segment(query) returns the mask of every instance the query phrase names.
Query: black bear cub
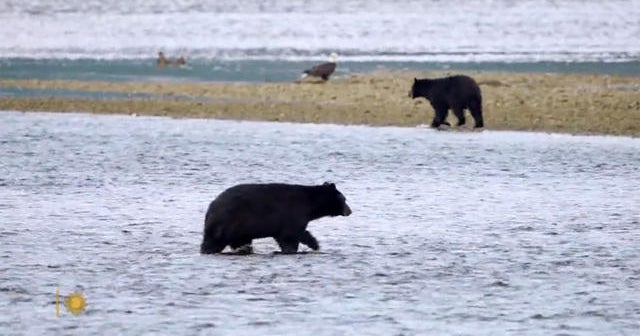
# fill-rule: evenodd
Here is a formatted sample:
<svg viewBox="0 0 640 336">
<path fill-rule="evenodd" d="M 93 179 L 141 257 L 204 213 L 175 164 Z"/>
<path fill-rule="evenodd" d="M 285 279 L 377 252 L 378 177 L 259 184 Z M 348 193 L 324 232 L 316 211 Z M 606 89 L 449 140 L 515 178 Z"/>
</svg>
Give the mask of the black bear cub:
<svg viewBox="0 0 640 336">
<path fill-rule="evenodd" d="M 472 116 L 475 122 L 475 128 L 479 128 L 484 127 L 482 111 L 482 101 L 481 92 L 479 87 L 475 80 L 470 77 L 462 75 L 457 75 L 443 78 L 431 79 L 418 79 L 414 78 L 414 83 L 408 95 L 413 98 L 424 97 L 430 102 L 435 112 L 431 127 L 437 128 L 442 124 L 450 126 L 446 119 L 450 108 L 458 119 L 458 126 L 465 125 L 464 109 L 469 109 Z"/>
<path fill-rule="evenodd" d="M 283 253 L 297 253 L 300 242 L 315 250 L 319 250 L 319 244 L 307 229 L 308 222 L 326 216 L 349 216 L 352 212 L 344 196 L 333 183 L 311 186 L 271 183 L 273 184 L 243 184 L 230 187 L 224 191 L 211 202 L 206 213 L 201 253 L 206 254 L 220 253 L 228 245 L 235 249 L 242 247 L 245 253 L 252 253 L 251 243 L 253 239 L 273 237 Z"/>
</svg>

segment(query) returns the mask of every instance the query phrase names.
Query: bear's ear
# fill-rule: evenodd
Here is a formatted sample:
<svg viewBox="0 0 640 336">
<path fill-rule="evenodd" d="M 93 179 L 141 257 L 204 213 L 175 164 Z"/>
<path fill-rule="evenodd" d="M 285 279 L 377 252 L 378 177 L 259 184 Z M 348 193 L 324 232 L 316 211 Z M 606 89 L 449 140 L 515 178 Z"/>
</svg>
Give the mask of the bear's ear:
<svg viewBox="0 0 640 336">
<path fill-rule="evenodd" d="M 324 182 L 323 185 L 326 186 L 327 186 L 333 189 L 337 189 L 336 188 L 334 183 L 327 182 Z"/>
<path fill-rule="evenodd" d="M 414 83 L 418 81 L 417 78 L 414 77 Z"/>
</svg>

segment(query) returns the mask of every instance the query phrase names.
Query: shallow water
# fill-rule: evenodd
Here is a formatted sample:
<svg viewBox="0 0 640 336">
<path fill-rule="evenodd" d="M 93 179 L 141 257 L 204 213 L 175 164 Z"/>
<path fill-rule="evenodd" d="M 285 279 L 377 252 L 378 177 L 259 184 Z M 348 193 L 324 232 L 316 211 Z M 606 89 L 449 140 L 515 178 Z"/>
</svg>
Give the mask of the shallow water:
<svg viewBox="0 0 640 336">
<path fill-rule="evenodd" d="M 424 128 L 393 128 L 156 118 L 1 112 L 0 117 L 0 262 L 0 335 L 25 334 L 235 334 L 407 335 L 422 334 L 490 335 L 631 335 L 640 329 L 640 287 L 640 198 L 636 181 L 640 180 L 640 139 L 509 132 L 439 132 Z M 326 218 L 308 226 L 321 243 L 321 252 L 274 256 L 276 244 L 269 239 L 255 241 L 256 254 L 248 256 L 202 256 L 198 253 L 204 214 L 209 201 L 228 186 L 243 182 L 321 183 L 328 180 L 337 183 L 354 211 L 351 217 Z M 63 309 L 56 318 L 55 293 L 58 287 L 63 295 L 80 289 L 89 303 L 85 312 L 75 317 Z"/>
<path fill-rule="evenodd" d="M 494 71 L 589 73 L 640 76 L 640 45 L 637 41 L 640 34 L 640 0 L 470 0 L 463 2 L 431 0 L 354 0 L 332 1 L 308 0 L 249 0 L 241 2 L 209 0 L 122 0 L 102 1 L 80 0 L 7 0 L 0 3 L 0 79 L 48 79 L 122 81 L 223 81 L 288 82 L 298 79 L 304 70 L 326 60 L 331 51 L 339 54 L 335 77 L 378 70 L 399 70 L 417 72 L 452 69 L 457 72 Z M 155 69 L 158 51 L 164 51 L 169 58 L 184 56 L 188 62 L 186 67 Z M 33 97 L 33 92 L 12 90 L 0 90 L 0 96 Z M 48 92 L 49 96 L 64 97 L 55 92 Z M 75 92 L 85 97 L 90 94 Z"/>
<path fill-rule="evenodd" d="M 329 51 L 338 51 L 343 61 L 399 60 L 430 61 L 619 61 L 638 60 L 640 49 L 637 39 L 640 28 L 640 0 L 471 0 L 463 2 L 428 0 L 367 1 L 357 0 L 331 1 L 248 0 L 241 3 L 210 0 L 133 0 L 94 1 L 80 0 L 53 1 L 43 0 L 10 0 L 0 3 L 0 57 L 122 59 L 154 57 L 159 50 L 165 50 L 169 56 L 182 54 L 189 58 L 324 60 Z"/>
<path fill-rule="evenodd" d="M 290 82 L 300 79 L 303 70 L 312 67 L 318 61 L 252 60 L 219 60 L 191 59 L 187 67 L 157 69 L 153 58 L 138 60 L 123 59 L 119 60 L 67 59 L 0 59 L 0 79 L 50 79 L 122 82 L 134 81 L 161 82 L 255 82 L 259 83 L 272 82 Z M 418 76 L 426 71 L 437 71 L 452 74 L 458 73 L 497 72 L 521 72 L 580 73 L 627 76 L 640 76 L 640 58 L 636 61 L 614 62 L 563 62 L 559 61 L 539 62 L 449 62 L 420 62 L 372 61 L 368 62 L 340 61 L 332 78 L 337 78 L 378 71 L 395 71 L 412 72 Z M 38 96 L 32 91 L 8 87 L 0 87 L 0 96 L 19 97 L 29 97 Z M 43 93 L 52 96 L 65 96 L 54 90 L 42 90 Z M 92 98 L 96 95 L 74 91 L 74 95 Z M 109 95 L 105 92 L 100 95 Z"/>
</svg>

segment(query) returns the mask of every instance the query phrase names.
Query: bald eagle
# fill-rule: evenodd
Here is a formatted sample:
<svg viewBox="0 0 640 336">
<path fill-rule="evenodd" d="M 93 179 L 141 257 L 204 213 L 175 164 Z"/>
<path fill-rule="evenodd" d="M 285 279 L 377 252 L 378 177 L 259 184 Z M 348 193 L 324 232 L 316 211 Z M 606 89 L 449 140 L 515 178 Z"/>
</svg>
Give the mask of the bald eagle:
<svg viewBox="0 0 640 336">
<path fill-rule="evenodd" d="M 323 63 L 316 65 L 309 69 L 303 71 L 302 79 L 309 76 L 322 78 L 324 81 L 327 81 L 331 75 L 332 75 L 336 68 L 336 62 L 337 54 L 332 52 L 329 56 L 329 62 Z"/>
</svg>

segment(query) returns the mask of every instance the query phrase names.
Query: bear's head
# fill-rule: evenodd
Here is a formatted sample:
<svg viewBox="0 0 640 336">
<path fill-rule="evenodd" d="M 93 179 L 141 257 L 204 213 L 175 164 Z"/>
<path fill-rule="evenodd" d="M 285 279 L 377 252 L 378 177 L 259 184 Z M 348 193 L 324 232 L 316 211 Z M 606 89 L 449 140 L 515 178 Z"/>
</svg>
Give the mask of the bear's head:
<svg viewBox="0 0 640 336">
<path fill-rule="evenodd" d="M 428 89 L 430 85 L 430 83 L 428 79 L 420 79 L 414 78 L 414 81 L 412 86 L 409 92 L 408 96 L 413 99 L 421 97 L 427 97 Z"/>
<path fill-rule="evenodd" d="M 349 216 L 352 212 L 351 208 L 347 205 L 345 196 L 337 189 L 334 183 L 325 182 L 322 186 L 324 198 L 323 196 L 323 203 L 324 213 L 329 216 Z"/>
</svg>

